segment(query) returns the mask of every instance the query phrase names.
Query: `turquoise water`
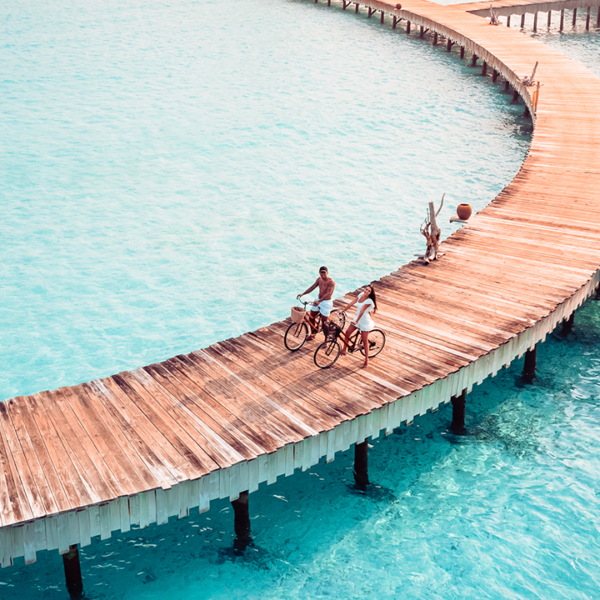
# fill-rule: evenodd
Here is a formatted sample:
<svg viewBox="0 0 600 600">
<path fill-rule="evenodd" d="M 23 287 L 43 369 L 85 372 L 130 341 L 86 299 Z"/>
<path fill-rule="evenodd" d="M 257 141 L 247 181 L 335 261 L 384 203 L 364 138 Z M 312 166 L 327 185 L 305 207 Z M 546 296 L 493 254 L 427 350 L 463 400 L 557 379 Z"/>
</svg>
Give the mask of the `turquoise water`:
<svg viewBox="0 0 600 600">
<path fill-rule="evenodd" d="M 529 142 L 519 114 L 490 82 L 474 76 L 454 56 L 353 15 L 305 2 L 99 3 L 95 8 L 67 2 L 2 5 L 4 73 L 0 111 L 4 260 L 0 318 L 3 397 L 97 377 L 194 348 L 287 315 L 291 297 L 311 281 L 316 266 L 328 263 L 342 291 L 397 267 L 423 246 L 417 231 L 426 201 L 447 192 L 452 199 L 445 216 L 463 198 L 480 208 L 508 182 L 522 161 Z M 233 516 L 227 501 L 215 502 L 208 513 L 99 541 L 81 551 L 84 585 L 90 600 L 145 600 L 369 598 L 585 599 L 598 597 L 600 532 L 600 305 L 590 302 L 577 313 L 575 331 L 567 340 L 554 336 L 539 349 L 539 379 L 530 387 L 519 382 L 520 363 L 481 385 L 468 398 L 467 437 L 458 438 L 445 431 L 451 415 L 448 406 L 372 443 L 369 474 L 375 486 L 366 496 L 352 490 L 352 453 L 261 489 L 250 497 L 255 548 L 242 558 L 231 555 Z M 65 598 L 61 559 L 56 552 L 42 552 L 36 564 L 0 570 L 0 599 L 53 600 Z"/>
<path fill-rule="evenodd" d="M 376 486 L 367 496 L 352 490 L 352 451 L 338 456 L 335 461 L 261 488 L 250 496 L 251 518 L 256 547 L 238 559 L 231 554 L 233 515 L 227 501 L 214 502 L 210 511 L 161 526 L 119 534 L 104 542 L 97 541 L 81 551 L 83 577 L 88 597 L 95 600 L 287 599 L 350 598 L 462 599 L 466 598 L 568 600 L 598 598 L 600 569 L 600 304 L 590 303 L 577 313 L 574 333 L 567 339 L 551 338 L 538 349 L 539 378 L 534 385 L 524 387 L 519 378 L 522 360 L 468 395 L 467 426 L 471 435 L 460 439 L 445 431 L 452 414 L 449 406 L 415 420 L 412 427 L 400 427 L 391 436 L 374 441 L 370 453 L 370 478 Z M 21 600 L 57 600 L 64 597 L 61 560 L 56 552 L 39 553 L 37 564 L 0 570 L 0 595 Z"/>
<path fill-rule="evenodd" d="M 442 217 L 445 236 L 454 228 L 447 221 L 460 201 L 482 208 L 513 178 L 528 149 L 530 124 L 492 82 L 477 76 L 453 55 L 351 12 L 306 2 L 278 0 L 161 1 L 19 2 L 10 0 L 0 5 L 2 64 L 0 95 L 0 176 L 2 255 L 0 306 L 0 399 L 89 380 L 186 352 L 288 316 L 295 297 L 316 279 L 318 266 L 328 265 L 341 293 L 392 271 L 424 248 L 419 230 L 428 201 L 448 195 Z"/>
</svg>

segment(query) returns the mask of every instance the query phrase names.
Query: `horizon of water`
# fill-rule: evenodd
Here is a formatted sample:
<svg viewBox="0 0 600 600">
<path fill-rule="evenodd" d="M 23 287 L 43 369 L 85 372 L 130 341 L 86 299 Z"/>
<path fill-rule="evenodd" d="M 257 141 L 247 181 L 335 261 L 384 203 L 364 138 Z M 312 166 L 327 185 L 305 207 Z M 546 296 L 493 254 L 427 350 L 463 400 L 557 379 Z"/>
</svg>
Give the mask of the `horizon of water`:
<svg viewBox="0 0 600 600">
<path fill-rule="evenodd" d="M 287 317 L 296 295 L 315 282 L 320 264 L 326 264 L 337 283 L 336 297 L 396 269 L 425 247 L 419 230 L 429 201 L 447 197 L 440 218 L 444 236 L 457 228 L 447 222 L 460 201 L 481 209 L 514 177 L 528 150 L 531 124 L 490 79 L 479 78 L 455 56 L 348 11 L 296 1 L 258 0 L 117 2 L 110 0 L 83 6 L 76 0 L 61 0 L 45 11 L 42 4 L 7 2 L 0 9 L 3 25 L 3 83 L 0 95 L 0 186 L 3 250 L 0 308 L 0 400 L 70 385 L 166 359 Z"/>
</svg>

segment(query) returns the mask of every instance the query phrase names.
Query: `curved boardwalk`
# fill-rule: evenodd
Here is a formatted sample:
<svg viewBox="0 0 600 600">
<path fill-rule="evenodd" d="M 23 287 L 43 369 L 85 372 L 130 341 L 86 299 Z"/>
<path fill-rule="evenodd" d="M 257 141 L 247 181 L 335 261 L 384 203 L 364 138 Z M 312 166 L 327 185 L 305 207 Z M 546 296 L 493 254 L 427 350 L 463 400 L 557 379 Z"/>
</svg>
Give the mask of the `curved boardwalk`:
<svg viewBox="0 0 600 600">
<path fill-rule="evenodd" d="M 468 48 L 513 84 L 531 108 L 530 92 L 516 78 L 531 72 L 534 62 L 539 60 L 538 77 L 543 84 L 530 153 L 515 179 L 495 200 L 441 246 L 444 257 L 429 266 L 407 265 L 376 284 L 382 302 L 377 322 L 388 334 L 388 346 L 367 371 L 358 369 L 360 361 L 349 358 L 327 372 L 316 369 L 311 359 L 314 347 L 292 354 L 283 349 L 284 322 L 161 363 L 86 384 L 0 402 L 0 558 L 4 567 L 19 555 L 32 562 L 38 549 L 68 550 L 70 544 L 88 545 L 92 536 L 109 537 L 114 530 L 127 531 L 132 524 L 165 523 L 170 515 L 185 516 L 192 506 L 207 510 L 211 498 L 237 498 L 241 492 L 316 464 L 322 455 L 332 460 L 335 453 L 427 411 L 481 382 L 533 346 L 582 303 L 597 288 L 600 259 L 600 158 L 600 81 L 580 65 L 540 43 L 506 27 L 495 27 L 463 10 L 412 0 L 401 11 L 381 2 L 366 2 L 370 6 L 426 27 Z"/>
</svg>

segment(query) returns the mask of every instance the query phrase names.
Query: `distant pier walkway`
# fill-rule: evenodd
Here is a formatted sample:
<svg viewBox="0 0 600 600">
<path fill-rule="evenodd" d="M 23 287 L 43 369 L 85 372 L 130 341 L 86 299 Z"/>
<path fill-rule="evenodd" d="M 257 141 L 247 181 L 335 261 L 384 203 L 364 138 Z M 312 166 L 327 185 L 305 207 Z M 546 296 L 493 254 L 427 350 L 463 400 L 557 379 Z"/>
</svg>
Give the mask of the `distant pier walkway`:
<svg viewBox="0 0 600 600">
<path fill-rule="evenodd" d="M 105 539 L 114 531 L 165 523 L 171 515 L 185 516 L 193 506 L 205 511 L 214 498 L 238 499 L 240 494 L 312 466 L 384 430 L 388 432 L 472 388 L 540 342 L 594 292 L 600 279 L 600 80 L 578 63 L 516 30 L 490 23 L 460 8 L 436 5 L 423 0 L 408 0 L 400 10 L 385 2 L 359 2 L 404 28 L 409 23 L 435 35 L 434 40 L 457 46 L 489 76 L 503 78 L 524 99 L 536 124 L 530 151 L 517 176 L 490 204 L 441 245 L 442 258 L 428 266 L 410 263 L 375 284 L 381 301 L 376 323 L 387 332 L 387 346 L 366 371 L 358 368 L 361 362 L 352 356 L 323 371 L 313 365 L 314 343 L 292 354 L 283 345 L 285 321 L 165 362 L 78 386 L 16 398 L 0 404 L 0 561 L 5 568 L 18 556 L 31 563 L 40 549 L 57 550 L 64 555 L 72 545 L 87 546 L 96 534 Z M 536 60 L 541 88 L 537 112 L 532 99 L 533 87 L 525 87 L 518 78 L 531 72 Z"/>
</svg>

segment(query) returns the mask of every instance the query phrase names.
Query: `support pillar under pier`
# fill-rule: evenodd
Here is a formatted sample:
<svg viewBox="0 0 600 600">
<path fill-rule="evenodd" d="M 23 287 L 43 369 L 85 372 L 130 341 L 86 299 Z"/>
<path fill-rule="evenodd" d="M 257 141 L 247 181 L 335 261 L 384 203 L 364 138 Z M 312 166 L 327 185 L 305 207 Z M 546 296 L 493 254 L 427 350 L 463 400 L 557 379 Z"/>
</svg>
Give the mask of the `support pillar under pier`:
<svg viewBox="0 0 600 600">
<path fill-rule="evenodd" d="M 240 493 L 239 498 L 231 503 L 234 510 L 234 529 L 236 536 L 234 540 L 234 551 L 240 553 L 244 552 L 248 546 L 252 543 L 249 515 L 249 495 L 248 490 Z"/>
<path fill-rule="evenodd" d="M 354 477 L 356 484 L 356 488 L 362 491 L 366 491 L 368 484 L 369 486 L 368 469 L 368 440 L 366 440 L 359 444 L 355 444 L 355 454 Z"/>
<path fill-rule="evenodd" d="M 561 12 L 560 19 L 559 32 L 562 32 L 564 27 L 564 9 L 562 9 Z"/>
<path fill-rule="evenodd" d="M 466 435 L 465 421 L 466 401 L 466 391 L 463 391 L 460 395 L 452 398 L 451 401 L 453 409 L 452 416 L 452 420 L 450 428 L 453 433 L 457 435 Z"/>
<path fill-rule="evenodd" d="M 77 545 L 71 545 L 68 552 L 62 555 L 67 589 L 71 600 L 81 600 L 84 596 L 82 579 L 79 555 Z"/>
<path fill-rule="evenodd" d="M 534 378 L 536 377 L 537 350 L 537 344 L 532 350 L 528 350 L 525 355 L 524 367 L 522 377 L 523 375 L 523 380 L 527 383 L 532 383 Z"/>
<path fill-rule="evenodd" d="M 577 12 L 577 8 L 574 8 L 573 10 L 573 14 L 572 25 L 574 29 L 576 26 Z"/>
<path fill-rule="evenodd" d="M 561 335 L 565 336 L 569 335 L 572 331 L 574 324 L 575 313 L 572 313 L 569 318 L 564 320 L 562 323 Z"/>
</svg>

